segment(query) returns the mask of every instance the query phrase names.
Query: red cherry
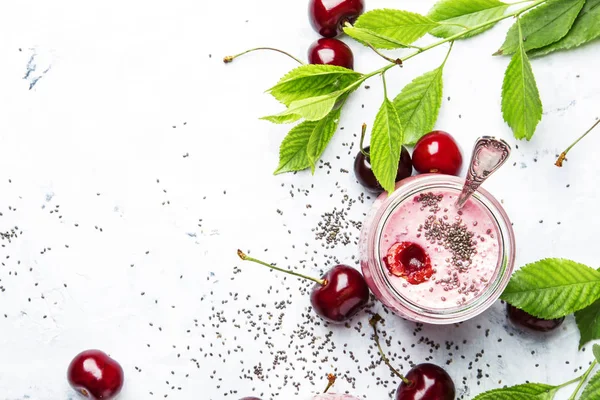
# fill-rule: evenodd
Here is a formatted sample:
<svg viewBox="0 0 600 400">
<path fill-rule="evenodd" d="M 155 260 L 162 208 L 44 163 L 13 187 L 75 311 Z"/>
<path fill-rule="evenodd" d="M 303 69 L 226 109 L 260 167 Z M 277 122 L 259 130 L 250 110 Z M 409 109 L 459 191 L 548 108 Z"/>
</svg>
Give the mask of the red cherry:
<svg viewBox="0 0 600 400">
<path fill-rule="evenodd" d="M 343 25 L 347 22 L 353 23 L 363 12 L 365 7 L 365 0 L 309 0 L 309 15 L 311 23 L 314 29 L 324 37 L 334 37 L 338 35 L 342 32 Z"/>
<path fill-rule="evenodd" d="M 366 305 L 369 299 L 369 289 L 361 273 L 354 268 L 344 265 L 337 265 L 328 271 L 322 279 L 324 283 L 315 285 L 311 293 L 311 303 L 316 313 L 326 320 L 335 323 L 340 323 L 349 319 L 357 313 L 362 307 Z"/>
<path fill-rule="evenodd" d="M 428 280 L 433 274 L 430 258 L 423 248 L 417 244 L 410 242 L 397 242 L 391 246 L 383 260 L 389 271 L 392 275 L 405 278 L 410 284 L 419 284 Z"/>
<path fill-rule="evenodd" d="M 405 377 L 411 383 L 408 384 L 403 381 L 396 392 L 396 400 L 455 400 L 455 387 L 454 383 L 446 371 L 440 367 L 436 365 L 428 363 L 424 363 L 416 366 L 411 369 Z"/>
<path fill-rule="evenodd" d="M 310 64 L 320 64 L 340 66 L 352 70 L 354 66 L 354 58 L 351 49 L 343 42 L 337 39 L 331 38 L 323 38 L 314 42 L 310 47 L 308 51 L 308 60 Z"/>
<path fill-rule="evenodd" d="M 538 318 L 530 314 L 507 303 L 507 313 L 509 318 L 514 324 L 533 330 L 541 332 L 546 332 L 551 331 L 561 326 L 564 321 L 564 317 L 556 319 L 547 320 Z"/>
<path fill-rule="evenodd" d="M 122 389 L 124 381 L 124 373 L 122 367 L 113 359 L 103 352 L 98 350 L 87 350 L 77 355 L 71 362 L 68 368 L 67 377 L 71 387 L 87 398 L 94 400 L 110 400 L 115 398 Z"/>
<path fill-rule="evenodd" d="M 459 148 L 452 136 L 443 131 L 433 131 L 423 136 L 416 144 L 412 156 L 414 168 L 421 173 L 439 173 L 451 175 L 458 175 L 462 164 L 462 156 Z"/>
<path fill-rule="evenodd" d="M 355 157 L 354 168 L 355 175 L 359 183 L 370 192 L 375 193 L 382 193 L 384 190 L 377 180 L 372 169 L 369 157 L 364 154 L 369 152 L 371 146 L 367 146 L 363 151 L 359 151 Z M 396 182 L 409 177 L 412 175 L 413 167 L 409 151 L 402 145 L 400 158 L 396 178 Z"/>
<path fill-rule="evenodd" d="M 289 270 L 277 267 L 254 258 L 248 256 L 240 250 L 238 250 L 238 255 L 242 260 L 251 261 L 268 267 L 272 269 L 315 282 L 310 297 L 313 308 L 320 317 L 327 321 L 335 323 L 340 323 L 349 319 L 353 316 L 364 306 L 368 303 L 369 297 L 369 288 L 361 273 L 357 270 L 351 267 L 344 265 L 337 265 L 332 268 L 320 279 L 311 277 Z"/>
</svg>

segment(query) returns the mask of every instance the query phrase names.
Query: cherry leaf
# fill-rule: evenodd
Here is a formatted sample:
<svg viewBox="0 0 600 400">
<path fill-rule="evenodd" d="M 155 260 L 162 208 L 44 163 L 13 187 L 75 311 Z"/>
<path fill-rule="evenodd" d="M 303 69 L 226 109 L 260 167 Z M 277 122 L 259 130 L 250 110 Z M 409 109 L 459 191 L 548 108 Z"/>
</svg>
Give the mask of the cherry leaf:
<svg viewBox="0 0 600 400">
<path fill-rule="evenodd" d="M 388 193 L 392 193 L 395 188 L 395 179 L 397 172 L 400 157 L 401 147 L 403 140 L 403 131 L 401 123 L 396 110 L 392 102 L 386 97 L 375 119 L 372 129 L 370 147 L 370 156 L 372 168 L 375 176 L 380 184 Z"/>
<path fill-rule="evenodd" d="M 559 388 L 558 387 L 544 384 L 529 383 L 510 387 L 492 390 L 482 393 L 475 397 L 473 400 L 552 400 Z"/>
</svg>

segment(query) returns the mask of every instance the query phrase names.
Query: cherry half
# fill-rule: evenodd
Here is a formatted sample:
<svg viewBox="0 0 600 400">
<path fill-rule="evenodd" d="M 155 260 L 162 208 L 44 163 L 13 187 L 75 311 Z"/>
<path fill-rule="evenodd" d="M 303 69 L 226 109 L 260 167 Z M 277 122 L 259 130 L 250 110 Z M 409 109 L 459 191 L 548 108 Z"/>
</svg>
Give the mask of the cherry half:
<svg viewBox="0 0 600 400">
<path fill-rule="evenodd" d="M 329 38 L 334 37 L 342 33 L 345 22 L 353 23 L 363 13 L 365 6 L 365 0 L 309 0 L 309 16 L 312 27 L 322 36 Z"/>
<path fill-rule="evenodd" d="M 377 194 L 382 193 L 384 189 L 377 180 L 371 166 L 369 152 L 371 146 L 363 147 L 364 138 L 366 133 L 366 124 L 363 123 L 360 144 L 360 150 L 355 157 L 354 168 L 355 175 L 359 183 L 369 192 Z M 395 177 L 396 182 L 411 176 L 413 171 L 413 165 L 409 151 L 402 145 L 396 178 Z"/>
<path fill-rule="evenodd" d="M 426 252 L 420 245 L 410 242 L 397 242 L 392 245 L 384 258 L 384 262 L 389 271 L 392 275 L 404 278 L 411 284 L 419 284 L 428 280 L 434 273 L 429 256 Z"/>
<path fill-rule="evenodd" d="M 421 173 L 439 173 L 451 175 L 458 175 L 462 164 L 462 155 L 458 146 L 453 137 L 445 131 L 432 131 L 421 138 L 416 144 L 414 148 L 412 158 L 413 164 L 416 170 Z"/>
<path fill-rule="evenodd" d="M 94 400 L 110 400 L 115 398 L 122 389 L 124 381 L 124 373 L 122 368 L 117 361 L 111 358 L 104 352 L 97 350 L 88 350 L 80 353 L 72 360 L 68 368 L 67 376 L 70 386 L 85 397 Z"/>
<path fill-rule="evenodd" d="M 436 365 L 428 363 L 419 364 L 415 366 L 404 376 L 391 365 L 390 361 L 384 353 L 380 343 L 377 328 L 377 323 L 382 320 L 381 315 L 375 314 L 369 322 L 373 329 L 373 336 L 382 360 L 402 381 L 396 392 L 395 400 L 454 400 L 456 391 L 454 383 L 451 378 L 444 369 Z"/>
<path fill-rule="evenodd" d="M 511 322 L 512 322 L 516 325 L 524 327 L 535 331 L 544 332 L 552 331 L 561 326 L 564 321 L 564 317 L 556 319 L 547 320 L 538 318 L 530 314 L 507 303 L 507 314 Z"/>
<path fill-rule="evenodd" d="M 248 256 L 240 250 L 238 250 L 238 255 L 242 260 L 251 261 L 268 267 L 275 270 L 286 273 L 315 282 L 315 285 L 311 291 L 310 298 L 313 308 L 318 315 L 325 320 L 334 323 L 340 323 L 345 322 L 361 310 L 369 302 L 369 288 L 361 273 L 352 267 L 344 265 L 337 265 L 332 268 L 320 279 L 315 278 L 300 274 L 296 272 L 271 265 L 257 259 Z"/>
<path fill-rule="evenodd" d="M 353 70 L 354 66 L 354 57 L 351 48 L 340 40 L 333 38 L 321 38 L 313 43 L 309 48 L 308 53 L 308 60 L 310 64 L 321 64 L 338 66 Z"/>
</svg>

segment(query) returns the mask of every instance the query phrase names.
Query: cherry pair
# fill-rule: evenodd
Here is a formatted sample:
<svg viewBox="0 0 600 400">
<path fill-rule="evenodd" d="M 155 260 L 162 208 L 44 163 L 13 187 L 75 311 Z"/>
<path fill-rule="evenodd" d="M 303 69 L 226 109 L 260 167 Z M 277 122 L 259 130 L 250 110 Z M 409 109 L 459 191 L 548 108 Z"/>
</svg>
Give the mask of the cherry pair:
<svg viewBox="0 0 600 400">
<path fill-rule="evenodd" d="M 409 177 L 412 175 L 413 167 L 417 172 L 424 173 L 439 173 L 451 175 L 457 175 L 462 165 L 462 156 L 459 147 L 451 135 L 443 131 L 432 131 L 421 138 L 416 144 L 414 148 L 412 157 L 406 148 L 402 145 L 396 178 L 396 182 Z M 354 169 L 357 180 L 369 191 L 375 193 L 382 193 L 383 189 L 375 177 L 370 162 L 369 147 L 363 148 L 363 142 L 366 128 L 363 124 L 363 131 L 361 137 L 360 151 L 356 154 L 354 165 Z"/>
</svg>

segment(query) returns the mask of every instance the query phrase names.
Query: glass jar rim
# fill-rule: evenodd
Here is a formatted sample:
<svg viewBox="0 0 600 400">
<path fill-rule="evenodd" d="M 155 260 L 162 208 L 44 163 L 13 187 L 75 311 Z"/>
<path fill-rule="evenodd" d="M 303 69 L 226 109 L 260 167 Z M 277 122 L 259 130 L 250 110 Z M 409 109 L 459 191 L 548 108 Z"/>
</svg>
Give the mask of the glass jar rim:
<svg viewBox="0 0 600 400">
<path fill-rule="evenodd" d="M 393 294 L 394 299 L 402 308 L 403 313 L 416 314 L 419 321 L 435 324 L 445 324 L 459 322 L 469 319 L 479 314 L 488 308 L 497 300 L 508 283 L 514 266 L 515 251 L 514 236 L 512 226 L 506 213 L 501 205 L 489 192 L 482 188 L 478 189 L 473 195 L 473 200 L 478 202 L 492 216 L 494 225 L 498 228 L 498 241 L 500 248 L 499 258 L 492 278 L 484 291 L 473 300 L 462 306 L 439 309 L 428 308 L 416 304 L 400 294 L 389 282 L 387 270 L 380 256 L 382 237 L 386 223 L 398 206 L 407 200 L 418 194 L 428 190 L 443 189 L 461 192 L 464 180 L 454 176 L 435 174 L 425 174 L 410 178 L 397 184 L 397 190 L 389 196 L 379 208 L 374 219 L 375 225 L 373 232 L 374 241 L 370 251 L 371 264 L 381 281 L 386 287 L 386 292 Z"/>
</svg>

